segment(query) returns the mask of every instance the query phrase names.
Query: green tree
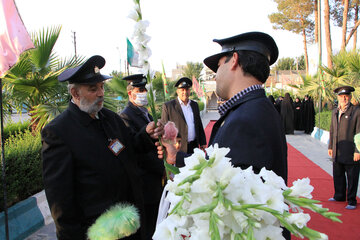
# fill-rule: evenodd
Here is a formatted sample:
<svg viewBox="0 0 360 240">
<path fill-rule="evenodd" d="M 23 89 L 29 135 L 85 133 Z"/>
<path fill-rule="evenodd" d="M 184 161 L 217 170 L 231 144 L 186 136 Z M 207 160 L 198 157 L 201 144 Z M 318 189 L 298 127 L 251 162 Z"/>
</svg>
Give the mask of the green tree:
<svg viewBox="0 0 360 240">
<path fill-rule="evenodd" d="M 116 105 L 116 110 L 113 111 L 120 112 L 125 106 L 127 102 L 128 98 L 127 89 L 127 81 L 121 79 L 124 77 L 123 73 L 115 71 L 114 71 L 110 74 L 113 78 L 105 82 L 105 93 L 108 99 L 113 99 L 113 104 Z M 112 105 L 111 107 L 110 105 L 110 109 L 113 109 Z M 120 100 L 116 100 L 114 99 L 119 99 L 120 97 Z"/>
<path fill-rule="evenodd" d="M 342 37 L 341 50 L 345 50 L 345 48 L 353 35 L 354 37 L 354 49 L 356 49 L 356 41 L 357 37 L 356 35 L 357 29 L 360 24 L 360 20 L 358 19 L 359 9 L 359 0 L 331 0 L 331 8 L 330 13 L 333 20 L 336 26 L 342 28 Z M 352 30 L 348 31 L 349 27 Z"/>
<path fill-rule="evenodd" d="M 72 57 L 68 59 L 61 60 L 53 50 L 55 44 L 61 31 L 61 26 L 48 29 L 44 29 L 32 35 L 32 40 L 36 48 L 27 51 L 22 54 L 17 64 L 10 69 L 4 78 L 4 88 L 11 96 L 10 105 L 19 111 L 23 108 L 27 110 L 31 118 L 32 129 L 34 130 L 38 127 L 42 127 L 46 123 L 58 114 L 65 109 L 65 105 L 69 98 L 66 85 L 67 84 L 61 83 L 57 80 L 58 75 L 67 68 L 76 66 L 83 62 L 83 57 Z"/>
<path fill-rule="evenodd" d="M 189 77 L 187 78 L 192 79 L 193 75 L 196 79 L 199 79 L 201 76 L 201 72 L 204 67 L 203 63 L 195 62 L 187 62 L 186 65 L 183 70 L 183 76 L 185 77 Z"/>
<path fill-rule="evenodd" d="M 295 70 L 296 68 L 295 59 L 290 57 L 285 57 L 287 58 L 280 58 L 277 62 L 274 68 L 277 70 Z"/>
<path fill-rule="evenodd" d="M 297 34 L 301 34 L 303 36 L 304 50 L 305 61 L 306 71 L 308 74 L 308 63 L 307 42 L 313 42 L 314 38 L 314 23 L 311 17 L 314 11 L 314 1 L 306 0 L 273 0 L 278 4 L 277 8 L 279 12 L 270 14 L 269 17 L 271 23 L 273 23 L 273 28 L 278 29 L 290 31 Z"/>
<path fill-rule="evenodd" d="M 359 51 L 352 51 L 348 52 L 342 51 L 332 57 L 333 67 L 331 68 L 325 66 L 321 66 L 321 69 L 324 73 L 320 81 L 317 75 L 311 77 L 307 84 L 301 87 L 301 93 L 311 95 L 315 101 L 319 101 L 320 97 L 324 103 L 328 102 L 333 103 L 336 98 L 336 96 L 333 92 L 334 89 L 340 86 L 345 85 L 350 85 L 354 87 L 355 91 L 353 95 L 355 101 L 359 102 L 360 98 L 360 84 L 358 80 L 360 76 L 360 55 Z"/>
</svg>

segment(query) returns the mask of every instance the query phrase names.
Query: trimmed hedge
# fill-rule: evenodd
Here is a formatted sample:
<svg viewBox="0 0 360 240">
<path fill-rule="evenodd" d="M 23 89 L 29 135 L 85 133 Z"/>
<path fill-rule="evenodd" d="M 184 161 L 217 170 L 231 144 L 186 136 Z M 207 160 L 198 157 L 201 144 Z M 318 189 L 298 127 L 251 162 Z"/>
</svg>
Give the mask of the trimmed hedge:
<svg viewBox="0 0 360 240">
<path fill-rule="evenodd" d="M 204 102 L 200 101 L 197 101 L 199 108 L 200 113 L 202 110 L 204 110 Z"/>
<path fill-rule="evenodd" d="M 34 135 L 30 131 L 26 130 L 25 132 L 10 136 L 6 141 L 4 145 L 5 150 L 4 155 L 5 155 L 7 192 L 7 205 L 10 206 L 29 197 L 43 189 L 41 157 L 41 137 L 39 132 Z M 3 211 L 4 202 L 2 196 L 0 199 L 0 211 Z M 1 183 L 0 190 L 3 194 L 3 186 Z M 0 173 L 0 177 L 2 180 L 2 170 Z"/>
<path fill-rule="evenodd" d="M 315 116 L 315 126 L 321 129 L 328 131 L 330 130 L 331 118 L 331 111 L 322 111 L 324 112 L 317 113 Z M 319 123 L 319 113 L 320 115 L 320 126 Z"/>
<path fill-rule="evenodd" d="M 23 121 L 25 122 L 10 123 L 6 124 L 6 125 L 3 130 L 4 140 L 4 141 L 10 137 L 12 135 L 14 135 L 21 132 L 25 132 L 27 130 L 31 130 L 30 125 L 30 121 Z"/>
</svg>

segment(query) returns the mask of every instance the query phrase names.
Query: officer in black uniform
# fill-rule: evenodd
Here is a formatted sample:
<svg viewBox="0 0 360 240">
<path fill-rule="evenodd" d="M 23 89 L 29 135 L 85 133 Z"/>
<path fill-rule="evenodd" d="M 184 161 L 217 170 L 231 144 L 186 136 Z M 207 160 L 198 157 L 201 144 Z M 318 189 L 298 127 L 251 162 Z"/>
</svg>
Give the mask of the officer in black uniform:
<svg viewBox="0 0 360 240">
<path fill-rule="evenodd" d="M 360 132 L 360 110 L 358 106 L 354 106 L 351 102 L 351 94 L 355 89 L 350 86 L 342 86 L 335 89 L 334 91 L 337 95 L 338 107 L 333 110 L 332 114 L 330 130 L 330 135 L 328 149 L 328 154 L 333 160 L 333 174 L 334 188 L 335 192 L 333 197 L 328 200 L 331 201 L 347 201 L 348 203 L 345 209 L 352 210 L 356 209 L 357 202 L 356 198 L 359 178 L 360 164 L 360 155 L 359 151 L 355 146 L 354 139 L 354 135 Z"/>
<path fill-rule="evenodd" d="M 58 240 L 87 240 L 87 230 L 103 212 L 118 203 L 129 203 L 134 205 L 140 210 L 141 224 L 146 226 L 143 208 L 143 198 L 135 152 L 143 152 L 152 151 L 154 142 L 151 138 L 156 139 L 164 131 L 160 128 L 154 129 L 154 122 L 141 129 L 136 135 L 125 125 L 119 115 L 103 107 L 104 95 L 104 81 L 111 77 L 100 74 L 100 70 L 105 64 L 105 59 L 100 56 L 93 56 L 79 67 L 66 69 L 58 78 L 60 82 L 69 81 L 68 88 L 72 98 L 67 109 L 47 125 L 41 132 L 43 145 L 42 152 L 44 188 L 52 216 L 56 226 L 56 232 Z M 136 240 L 145 239 L 145 230 L 143 226 L 136 233 L 125 239 L 132 239 Z"/>
<path fill-rule="evenodd" d="M 143 154 L 139 154 L 139 159 L 143 159 L 140 163 L 141 178 L 143 183 L 143 187 L 142 189 L 144 197 L 146 224 L 146 239 L 152 239 L 152 236 L 155 230 L 158 211 L 158 209 L 163 189 L 162 182 L 162 178 L 164 175 L 164 165 L 162 160 L 158 159 L 156 147 L 154 147 L 153 151 Z M 147 103 L 147 90 L 145 87 L 147 83 L 146 77 L 142 74 L 136 74 L 122 78 L 128 82 L 127 89 L 129 100 L 126 108 L 121 112 L 120 116 L 124 121 L 126 125 L 136 132 L 140 131 L 145 125 L 154 120 L 146 108 Z"/>
</svg>

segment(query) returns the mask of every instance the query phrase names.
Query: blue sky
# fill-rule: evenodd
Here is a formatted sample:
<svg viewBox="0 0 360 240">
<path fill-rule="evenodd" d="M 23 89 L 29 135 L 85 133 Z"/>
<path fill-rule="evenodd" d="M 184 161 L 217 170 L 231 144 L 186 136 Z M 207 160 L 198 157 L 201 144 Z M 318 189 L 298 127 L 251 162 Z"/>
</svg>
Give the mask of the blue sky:
<svg viewBox="0 0 360 240">
<path fill-rule="evenodd" d="M 271 35 L 278 44 L 280 54 L 279 57 L 296 57 L 303 54 L 303 47 L 302 36 L 291 33 L 287 31 L 274 30 L 267 16 L 276 11 L 276 4 L 271 0 L 174 0 L 141 0 L 143 19 L 149 21 L 150 25 L 146 32 L 152 38 L 148 45 L 152 51 L 150 59 L 151 68 L 161 72 L 161 62 L 163 60 L 167 76 L 171 76 L 171 70 L 178 64 L 184 65 L 187 61 L 200 62 L 206 57 L 218 52 L 221 47 L 211 41 L 215 38 L 223 38 L 249 31 L 262 31 Z M 71 33 L 76 31 L 77 53 L 86 57 L 98 54 L 104 56 L 107 62 L 102 72 L 108 74 L 113 70 L 124 70 L 124 61 L 126 57 L 126 37 L 131 38 L 133 31 L 133 21 L 127 17 L 134 6 L 133 0 L 19 0 L 15 0 L 19 12 L 29 32 L 35 32 L 43 28 L 62 25 L 62 29 L 60 37 L 55 47 L 55 51 L 62 57 L 67 57 L 74 54 L 74 46 Z M 335 52 L 340 46 L 339 29 L 332 28 L 333 48 Z M 317 45 L 309 46 L 311 53 L 316 59 L 317 53 Z M 131 69 L 135 74 L 138 69 Z"/>
</svg>

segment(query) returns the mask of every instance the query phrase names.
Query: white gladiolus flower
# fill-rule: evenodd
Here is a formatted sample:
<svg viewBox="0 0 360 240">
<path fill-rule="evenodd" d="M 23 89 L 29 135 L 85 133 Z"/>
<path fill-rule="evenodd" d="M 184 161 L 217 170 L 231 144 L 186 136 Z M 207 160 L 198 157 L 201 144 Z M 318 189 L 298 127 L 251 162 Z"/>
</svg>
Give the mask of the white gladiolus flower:
<svg viewBox="0 0 360 240">
<path fill-rule="evenodd" d="M 265 183 L 265 184 L 269 184 L 275 187 L 276 188 L 280 187 L 280 188 L 285 190 L 288 189 L 288 188 L 285 183 L 283 179 L 272 171 L 267 170 L 264 166 L 264 168 L 262 168 L 259 174 L 259 176 L 260 176 L 264 179 Z"/>
<path fill-rule="evenodd" d="M 314 187 L 310 185 L 310 179 L 308 178 L 302 178 L 304 179 L 299 179 L 293 182 L 293 186 L 289 188 L 293 191 L 288 195 L 293 196 L 310 198 L 312 198 L 311 192 L 313 191 Z"/>
<path fill-rule="evenodd" d="M 128 16 L 128 18 L 133 19 L 131 20 L 137 21 L 139 17 L 138 13 L 134 10 L 131 10 Z"/>
<path fill-rule="evenodd" d="M 226 155 L 231 150 L 227 148 L 220 148 L 216 144 L 206 149 L 209 158 L 205 158 L 205 152 L 195 148 L 194 154 L 185 159 L 185 166 L 179 169 L 180 173 L 175 175 L 173 181 L 168 181 L 165 189 L 169 191 L 166 199 L 170 202 L 169 214 L 179 202 L 181 203 L 170 217 L 179 214 L 184 216 L 176 218 L 172 217 L 166 227 L 158 225 L 153 239 L 177 239 L 181 234 L 184 239 L 211 239 L 210 235 L 217 233 L 219 238 L 223 240 L 229 240 L 234 239 L 236 233 L 247 233 L 250 227 L 253 229 L 254 238 L 258 240 L 283 239 L 279 218 L 290 224 L 294 224 L 301 230 L 297 233 L 301 236 L 307 236 L 307 232 L 301 231 L 310 219 L 309 215 L 302 212 L 301 206 L 301 202 L 293 201 L 297 204 L 291 202 L 293 198 L 303 197 L 309 198 L 313 189 L 308 178 L 296 181 L 291 188 L 291 198 L 282 193 L 288 189 L 282 178 L 264 168 L 258 174 L 254 173 L 252 167 L 246 169 L 234 168 Z M 283 214 L 289 211 L 289 207 L 298 211 L 300 213 Z M 319 233 L 320 239 L 327 239 L 327 235 Z M 321 209 L 321 205 L 312 204 Z"/>
<path fill-rule="evenodd" d="M 154 240 L 161 240 L 165 239 L 172 240 L 182 240 L 181 235 L 177 232 L 177 228 L 182 225 L 178 225 L 185 220 L 181 221 L 181 217 L 175 215 L 171 215 L 168 217 L 158 225 L 154 234 L 153 237 Z"/>
<path fill-rule="evenodd" d="M 294 224 L 299 228 L 301 229 L 302 228 L 305 226 L 306 226 L 307 222 L 310 221 L 310 217 L 311 218 L 309 214 L 301 213 L 293 213 L 286 217 L 287 222 L 291 223 L 289 224 Z"/>
<path fill-rule="evenodd" d="M 254 229 L 254 238 L 257 240 L 285 240 L 285 239 L 282 235 L 282 228 L 270 225 L 266 225 L 260 229 Z"/>
</svg>

